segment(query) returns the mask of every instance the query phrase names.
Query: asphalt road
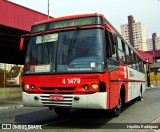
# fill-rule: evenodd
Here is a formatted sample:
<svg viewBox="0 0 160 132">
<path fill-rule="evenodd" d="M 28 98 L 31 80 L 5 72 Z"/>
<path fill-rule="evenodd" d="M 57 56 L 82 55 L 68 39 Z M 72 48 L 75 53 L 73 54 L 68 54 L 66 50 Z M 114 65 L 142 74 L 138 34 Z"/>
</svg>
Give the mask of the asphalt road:
<svg viewBox="0 0 160 132">
<path fill-rule="evenodd" d="M 113 118 L 108 114 L 110 113 L 105 111 L 99 110 L 72 110 L 70 114 L 66 117 L 60 117 L 55 114 L 53 110 L 51 111 L 47 109 L 49 108 L 24 108 L 10 109 L 0 110 L 0 123 L 16 123 L 21 124 L 25 123 L 32 124 L 37 124 L 42 125 L 42 128 L 45 128 L 45 131 L 49 131 L 49 129 L 71 131 L 69 130 L 83 131 L 83 130 L 102 131 L 124 131 L 123 129 L 127 127 L 138 125 L 146 125 L 149 123 L 156 121 L 155 123 L 159 123 L 160 126 L 160 89 L 149 89 L 151 90 L 146 90 L 143 96 L 143 100 L 141 101 L 133 101 L 127 104 L 126 104 L 125 108 L 119 117 Z M 134 129 L 132 129 L 132 131 L 138 131 L 140 130 Z M 131 129 L 125 129 L 125 132 L 126 131 L 130 131 Z"/>
</svg>

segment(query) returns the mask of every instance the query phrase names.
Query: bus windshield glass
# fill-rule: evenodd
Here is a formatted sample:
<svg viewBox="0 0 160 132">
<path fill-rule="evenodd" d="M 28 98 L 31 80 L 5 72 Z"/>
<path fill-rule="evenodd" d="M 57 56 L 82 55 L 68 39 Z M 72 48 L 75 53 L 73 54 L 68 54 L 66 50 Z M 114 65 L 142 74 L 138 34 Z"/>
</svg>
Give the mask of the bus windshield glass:
<svg viewBox="0 0 160 132">
<path fill-rule="evenodd" d="M 45 34 L 40 35 L 31 37 L 29 44 L 27 56 L 26 55 L 25 64 L 29 67 L 23 72 L 26 73 L 65 73 L 69 73 L 74 72 L 72 73 L 83 72 L 104 72 L 104 59 L 103 46 L 104 40 L 103 35 L 104 37 L 104 32 L 102 28 L 84 29 L 77 28 L 74 30 L 64 31 Z"/>
</svg>

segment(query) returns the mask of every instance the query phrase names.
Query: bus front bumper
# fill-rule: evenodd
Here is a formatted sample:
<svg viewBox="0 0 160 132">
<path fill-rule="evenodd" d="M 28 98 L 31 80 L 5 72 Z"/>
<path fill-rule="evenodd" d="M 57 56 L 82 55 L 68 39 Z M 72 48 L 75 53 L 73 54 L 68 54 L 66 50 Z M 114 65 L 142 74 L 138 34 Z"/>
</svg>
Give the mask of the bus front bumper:
<svg viewBox="0 0 160 132">
<path fill-rule="evenodd" d="M 74 95 L 63 95 L 63 100 L 58 101 L 54 101 L 49 97 L 52 95 L 48 94 L 29 94 L 25 92 L 22 92 L 22 96 L 23 104 L 24 106 L 35 107 L 49 106 L 50 107 L 59 107 L 76 108 L 93 109 L 107 109 L 107 92 L 100 92 L 92 94 Z M 55 95 L 57 94 L 52 94 Z"/>
</svg>

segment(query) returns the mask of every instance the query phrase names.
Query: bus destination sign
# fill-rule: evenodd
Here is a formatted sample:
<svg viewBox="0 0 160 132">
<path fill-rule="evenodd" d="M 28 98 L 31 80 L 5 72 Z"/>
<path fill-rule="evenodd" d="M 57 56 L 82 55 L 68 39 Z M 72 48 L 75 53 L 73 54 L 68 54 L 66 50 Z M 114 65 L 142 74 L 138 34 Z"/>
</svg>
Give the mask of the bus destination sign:
<svg viewBox="0 0 160 132">
<path fill-rule="evenodd" d="M 88 17 L 78 18 L 65 20 L 52 22 L 39 25 L 36 25 L 32 27 L 32 29 L 31 33 L 38 32 L 46 30 L 56 29 L 59 28 L 63 28 L 75 26 L 81 26 L 95 24 L 103 24 L 103 20 L 102 17 L 98 16 L 94 17 Z"/>
<path fill-rule="evenodd" d="M 69 27 L 74 26 L 85 25 L 89 25 L 94 23 L 92 19 L 90 18 L 85 18 L 81 19 L 73 19 L 64 21 L 56 22 L 51 24 L 51 29 L 60 28 Z"/>
</svg>

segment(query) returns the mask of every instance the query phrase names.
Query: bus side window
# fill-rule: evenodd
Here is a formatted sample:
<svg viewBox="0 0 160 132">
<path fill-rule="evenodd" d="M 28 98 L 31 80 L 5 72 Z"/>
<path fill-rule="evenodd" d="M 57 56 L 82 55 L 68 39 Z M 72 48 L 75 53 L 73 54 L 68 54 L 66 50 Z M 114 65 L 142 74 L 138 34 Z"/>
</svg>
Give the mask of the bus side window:
<svg viewBox="0 0 160 132">
<path fill-rule="evenodd" d="M 144 69 L 143 62 L 141 59 L 141 58 L 138 57 L 138 61 L 139 71 L 143 73 L 144 73 Z"/>
<path fill-rule="evenodd" d="M 110 38 L 109 31 L 106 30 L 106 47 L 107 57 L 111 57 L 112 55 L 111 50 L 112 52 L 111 48 L 111 44 L 112 46 Z"/>
<path fill-rule="evenodd" d="M 138 71 L 139 71 L 139 67 L 138 60 L 138 56 L 136 54 L 136 66 Z"/>
<path fill-rule="evenodd" d="M 110 32 L 106 30 L 106 47 L 107 51 L 106 49 L 108 61 L 108 69 L 109 71 L 114 70 L 118 68 L 118 63 L 117 58 L 118 60 L 117 52 L 117 48 L 116 47 L 117 43 L 116 36 L 114 35 Z"/>
<path fill-rule="evenodd" d="M 118 44 L 118 58 L 119 62 L 126 64 L 126 60 L 125 51 L 125 45 L 123 41 L 117 36 Z"/>
<path fill-rule="evenodd" d="M 131 49 L 128 47 L 129 53 L 130 58 L 131 56 Z"/>
<path fill-rule="evenodd" d="M 125 45 L 125 44 L 122 40 L 122 51 L 125 52 L 126 52 Z"/>
<path fill-rule="evenodd" d="M 137 64 L 136 66 L 137 60 L 136 55 L 133 51 L 133 56 L 134 60 L 133 67 L 136 71 L 137 69 Z"/>
<path fill-rule="evenodd" d="M 118 56 L 117 58 L 117 52 L 116 48 L 117 42 L 116 43 L 117 39 L 116 41 L 116 36 L 114 35 L 110 32 L 106 30 L 106 45 L 107 53 L 107 57 L 110 57 L 114 59 L 115 60 L 117 60 Z"/>
<path fill-rule="evenodd" d="M 128 45 L 125 45 L 125 52 L 128 56 L 129 54 L 129 50 L 128 47 L 129 49 Z"/>
<path fill-rule="evenodd" d="M 133 62 L 132 58 L 131 51 L 130 47 L 128 47 L 128 51 L 129 55 L 128 53 L 129 56 L 127 56 L 128 60 L 127 61 L 128 66 L 131 67 L 132 67 L 132 60 Z"/>
<path fill-rule="evenodd" d="M 120 62 L 125 64 L 126 62 L 126 60 L 125 53 L 118 49 L 118 53 L 119 59 L 118 58 L 119 62 Z"/>
<path fill-rule="evenodd" d="M 111 44 L 110 48 L 111 46 L 111 54 L 114 55 L 115 53 L 115 49 L 116 43 L 114 37 L 112 33 L 109 33 L 110 37 Z"/>
<path fill-rule="evenodd" d="M 121 39 L 117 36 L 118 48 L 119 49 L 122 51 L 122 43 Z"/>
</svg>

